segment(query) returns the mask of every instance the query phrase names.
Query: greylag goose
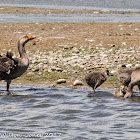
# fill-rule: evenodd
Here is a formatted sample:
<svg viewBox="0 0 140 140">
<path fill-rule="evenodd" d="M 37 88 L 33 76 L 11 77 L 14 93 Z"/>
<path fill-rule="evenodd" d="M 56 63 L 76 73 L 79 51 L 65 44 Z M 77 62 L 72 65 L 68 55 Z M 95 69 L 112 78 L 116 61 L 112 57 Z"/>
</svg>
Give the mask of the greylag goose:
<svg viewBox="0 0 140 140">
<path fill-rule="evenodd" d="M 122 84 L 124 87 L 128 87 L 129 84 L 131 80 L 131 74 L 133 70 L 127 70 L 123 71 L 119 71 L 117 75 L 117 76 L 119 80 Z"/>
<path fill-rule="evenodd" d="M 113 94 L 114 96 L 119 98 L 120 97 L 125 97 L 123 96 L 127 93 L 126 92 L 124 88 L 124 86 L 120 86 L 120 88 L 116 89 L 114 93 Z"/>
<path fill-rule="evenodd" d="M 89 86 L 93 88 L 93 93 L 95 93 L 95 89 L 105 82 L 107 80 L 107 76 L 110 76 L 110 73 L 108 69 L 104 72 L 95 72 L 91 73 L 85 77 L 86 82 Z"/>
<path fill-rule="evenodd" d="M 10 51 L 9 50 L 5 56 L 0 56 L 0 80 L 5 80 L 7 83 L 7 91 L 9 91 L 9 86 L 11 82 L 11 80 L 12 80 L 22 75 L 27 69 L 29 65 L 29 60 L 25 50 L 25 45 L 28 41 L 33 39 L 35 38 L 34 36 L 30 36 L 26 35 L 27 36 L 23 36 L 19 38 L 18 45 L 18 50 L 20 57 L 18 58 L 13 58 L 13 53 Z"/>
<path fill-rule="evenodd" d="M 133 89 L 133 88 L 136 84 L 138 87 L 140 91 L 140 67 L 139 67 L 137 68 L 136 69 L 132 71 L 131 76 L 131 80 L 128 86 L 128 89 L 124 97 L 124 98 L 128 98 L 131 97 L 133 92 L 132 93 Z"/>
</svg>

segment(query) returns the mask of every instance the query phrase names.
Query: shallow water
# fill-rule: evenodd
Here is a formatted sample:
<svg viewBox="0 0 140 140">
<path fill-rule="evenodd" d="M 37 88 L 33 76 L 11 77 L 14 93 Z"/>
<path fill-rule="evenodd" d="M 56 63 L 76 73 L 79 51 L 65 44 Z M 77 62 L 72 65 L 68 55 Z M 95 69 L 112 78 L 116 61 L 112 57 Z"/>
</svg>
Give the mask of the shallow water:
<svg viewBox="0 0 140 140">
<path fill-rule="evenodd" d="M 41 139 L 54 139 L 58 140 L 62 139 L 90 139 L 107 140 L 105 139 L 120 140 L 124 139 L 131 140 L 135 140 L 139 139 L 140 135 L 140 96 L 135 92 L 136 96 L 130 99 L 123 100 L 112 96 L 113 90 L 105 90 L 103 89 L 97 90 L 97 93 L 91 96 L 87 96 L 91 90 L 90 88 L 80 88 L 76 89 L 66 88 L 53 88 L 33 86 L 34 87 L 18 85 L 11 85 L 11 92 L 9 95 L 5 90 L 5 86 L 1 84 L 0 97 L 0 115 L 1 113 L 0 122 L 0 138 L 8 137 L 28 138 L 37 137 Z"/>
<path fill-rule="evenodd" d="M 16 6 L 29 7 L 33 7 L 55 9 L 82 9 L 103 10 L 112 10 L 135 11 L 140 11 L 140 4 L 139 0 L 85 0 L 87 1 L 83 0 L 0 0 L 0 6 L 6 5 L 7 6 Z"/>
<path fill-rule="evenodd" d="M 85 23 L 94 22 L 110 22 L 114 23 L 119 22 L 124 23 L 128 22 L 129 23 L 139 23 L 140 21 L 140 15 L 115 15 L 111 14 L 101 15 L 65 15 L 59 14 L 61 15 L 54 14 L 46 15 L 36 14 L 38 15 L 32 14 L 14 14 L 0 14 L 0 23 L 41 23 L 48 22 L 46 23 L 55 22 L 59 22 L 57 23 L 66 22 L 72 23 L 83 22 L 87 22 Z"/>
</svg>

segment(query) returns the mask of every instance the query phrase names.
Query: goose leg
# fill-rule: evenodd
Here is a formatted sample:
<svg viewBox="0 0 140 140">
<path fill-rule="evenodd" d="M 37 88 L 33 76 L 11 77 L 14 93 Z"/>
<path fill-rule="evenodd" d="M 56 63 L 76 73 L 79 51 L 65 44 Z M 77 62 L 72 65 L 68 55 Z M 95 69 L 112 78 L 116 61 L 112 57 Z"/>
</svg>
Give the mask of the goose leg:
<svg viewBox="0 0 140 140">
<path fill-rule="evenodd" d="M 93 93 L 95 93 L 95 89 L 97 88 L 99 81 L 100 80 L 97 80 L 95 85 L 93 89 Z"/>
<path fill-rule="evenodd" d="M 9 91 L 11 80 L 7 80 L 6 83 L 7 81 L 7 92 L 9 92 Z"/>
<path fill-rule="evenodd" d="M 140 84 L 138 84 L 139 91 L 140 93 Z"/>
</svg>

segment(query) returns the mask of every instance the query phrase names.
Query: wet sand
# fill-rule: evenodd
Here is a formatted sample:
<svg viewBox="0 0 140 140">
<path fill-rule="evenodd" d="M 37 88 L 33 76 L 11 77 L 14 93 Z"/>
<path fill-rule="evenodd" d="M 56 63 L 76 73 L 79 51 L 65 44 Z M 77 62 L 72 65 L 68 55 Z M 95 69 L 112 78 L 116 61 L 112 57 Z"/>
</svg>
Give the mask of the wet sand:
<svg viewBox="0 0 140 140">
<path fill-rule="evenodd" d="M 77 14 L 98 14 L 96 15 L 103 14 L 140 14 L 140 12 L 130 11 L 115 11 L 111 10 L 113 11 L 109 10 L 111 11 L 105 10 L 79 10 L 63 9 L 51 9 L 39 8 L 23 7 L 14 7 L 0 6 L 0 14 L 62 14 L 66 15 Z"/>
</svg>

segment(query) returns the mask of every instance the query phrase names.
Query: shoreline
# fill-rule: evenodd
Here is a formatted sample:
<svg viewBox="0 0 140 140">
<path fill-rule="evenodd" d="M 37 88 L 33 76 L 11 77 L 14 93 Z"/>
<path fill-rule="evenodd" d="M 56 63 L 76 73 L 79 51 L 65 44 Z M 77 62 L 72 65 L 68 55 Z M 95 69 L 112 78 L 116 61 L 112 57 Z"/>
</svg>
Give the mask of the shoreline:
<svg viewBox="0 0 140 140">
<path fill-rule="evenodd" d="M 21 35 L 29 34 L 37 36 L 37 38 L 26 45 L 26 51 L 29 57 L 30 63 L 29 67 L 26 73 L 21 76 L 13 81 L 13 83 L 29 84 L 51 86 L 64 87 L 73 87 L 73 83 L 76 79 L 82 81 L 84 87 L 88 87 L 87 86 L 84 81 L 84 76 L 93 71 L 102 71 L 107 68 L 115 75 L 113 77 L 109 77 L 107 81 L 100 88 L 117 88 L 120 84 L 117 79 L 116 74 L 118 70 L 132 69 L 140 65 L 139 61 L 140 59 L 140 37 L 139 39 L 140 33 L 140 23 L 0 23 L 1 34 L 0 37 L 1 44 L 0 45 L 0 53 L 4 54 L 7 50 L 11 49 L 15 54 L 16 57 L 18 57 L 17 47 L 16 47 L 18 39 Z M 67 83 L 60 85 L 56 84 L 58 79 L 66 79 Z M 17 8 L 11 9 L 11 6 L 9 10 L 6 10 L 8 12 L 13 12 L 11 10 L 18 12 Z M 22 8 L 27 12 L 31 10 L 30 8 Z M 37 8 L 33 8 L 34 10 Z"/>
<path fill-rule="evenodd" d="M 109 77 L 108 80 L 100 87 L 107 87 L 111 88 L 118 87 L 119 83 L 116 77 L 117 70 L 132 69 L 138 66 L 140 58 L 139 54 L 140 50 L 140 44 L 139 33 L 140 24 L 134 23 L 37 23 L 6 23 L 8 24 L 2 23 L 4 24 L 0 24 L 0 28 L 2 33 L 0 36 L 1 41 L 0 48 L 0 53 L 6 53 L 6 51 L 10 49 L 14 52 L 16 57 L 18 57 L 17 47 L 16 46 L 18 39 L 21 35 L 27 34 L 31 34 L 37 36 L 37 38 L 26 45 L 26 51 L 29 57 L 30 63 L 29 67 L 26 73 L 22 75 L 22 76 L 12 81 L 18 83 L 40 84 L 51 85 L 55 85 L 58 79 L 66 79 L 66 84 L 61 84 L 67 87 L 72 87 L 73 83 L 76 79 L 81 80 L 84 84 L 84 86 L 88 86 L 84 82 L 84 76 L 93 71 L 102 71 L 107 67 L 114 75 L 113 77 Z"/>
<path fill-rule="evenodd" d="M 0 14 L 41 14 L 45 15 L 50 14 L 61 14 L 65 15 L 80 14 L 89 14 L 93 15 L 92 14 L 96 15 L 111 14 L 116 14 L 120 15 L 121 14 L 136 15 L 140 15 L 140 12 L 130 11 L 123 11 L 107 10 L 82 10 L 66 9 L 49 9 L 41 8 L 25 7 L 20 7 L 0 6 Z"/>
<path fill-rule="evenodd" d="M 54 85 L 58 79 L 66 79 L 67 83 L 62 85 L 68 86 L 72 86 L 74 81 L 77 79 L 83 82 L 84 76 L 93 71 L 101 71 L 108 67 L 115 75 L 114 77 L 110 77 L 101 87 L 107 87 L 111 88 L 118 87 L 119 83 L 116 77 L 116 71 L 126 69 L 131 69 L 135 67 L 139 64 L 140 41 L 139 36 L 139 32 L 140 24 L 134 23 L 133 24 L 129 23 L 78 23 L 19 23 L 20 24 L 12 23 L 6 24 L 2 23 L 4 24 L 0 24 L 0 28 L 2 33 L 0 37 L 1 41 L 0 48 L 1 48 L 0 52 L 5 53 L 10 49 L 16 54 L 14 55 L 18 57 L 17 47 L 16 46 L 18 39 L 21 35 L 28 34 L 36 35 L 38 37 L 26 45 L 26 51 L 29 57 L 30 63 L 29 67 L 26 73 L 22 75 L 22 76 L 12 81 L 18 83 L 29 83 L 37 84 Z"/>
</svg>

